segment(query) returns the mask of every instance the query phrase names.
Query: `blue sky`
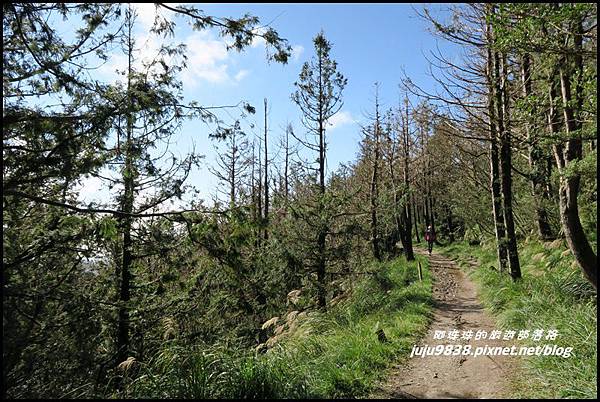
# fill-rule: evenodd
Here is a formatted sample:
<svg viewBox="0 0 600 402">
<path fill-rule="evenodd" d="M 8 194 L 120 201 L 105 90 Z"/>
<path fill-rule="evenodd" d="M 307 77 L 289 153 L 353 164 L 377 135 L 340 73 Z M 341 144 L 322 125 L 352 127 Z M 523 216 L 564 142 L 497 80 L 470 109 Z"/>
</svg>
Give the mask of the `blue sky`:
<svg viewBox="0 0 600 402">
<path fill-rule="evenodd" d="M 339 114 L 332 119 L 333 125 L 327 130 L 328 150 L 327 160 L 329 172 L 335 170 L 339 164 L 354 160 L 361 136 L 359 125 L 373 107 L 374 82 L 380 82 L 380 98 L 384 108 L 397 105 L 399 94 L 398 86 L 404 69 L 414 82 L 429 90 L 434 88 L 425 56 L 438 47 L 451 58 L 458 52 L 456 48 L 436 38 L 429 32 L 427 23 L 417 16 L 413 8 L 422 10 L 423 4 L 350 4 L 204 4 L 195 6 L 209 15 L 224 17 L 239 17 L 246 13 L 258 16 L 263 24 L 269 23 L 295 50 L 287 65 L 266 61 L 264 44 L 258 41 L 241 53 L 225 50 L 225 41 L 214 32 L 194 32 L 182 18 L 176 18 L 177 26 L 174 41 L 188 43 L 189 68 L 182 76 L 187 100 L 195 100 L 205 106 L 230 105 L 243 100 L 255 106 L 257 113 L 248 119 L 255 124 L 254 133 L 261 134 L 263 124 L 263 97 L 269 100 L 269 131 L 270 151 L 277 152 L 275 145 L 284 131 L 283 127 L 289 120 L 297 133 L 302 131 L 299 108 L 289 99 L 302 65 L 314 55 L 312 39 L 322 28 L 332 45 L 331 55 L 338 63 L 338 69 L 349 80 L 343 94 L 344 105 Z M 206 155 L 205 164 L 214 164 L 216 141 L 208 138 L 209 127 L 197 122 L 186 122 L 181 132 L 177 134 L 176 151 L 183 153 L 190 149 L 193 140 L 197 152 Z M 138 44 L 148 53 L 156 43 L 156 39 L 148 38 L 147 31 L 153 19 L 155 10 L 152 4 L 135 4 L 139 15 L 137 29 Z M 191 174 L 189 182 L 199 189 L 203 198 L 212 198 L 218 184 L 206 167 Z M 108 79 L 115 67 L 123 66 L 124 55 L 115 55 L 99 71 L 100 76 Z M 85 199 L 99 191 L 98 184 L 89 182 L 85 187 Z M 436 4 L 429 7 L 441 13 L 447 6 Z M 230 117 L 235 118 L 237 114 L 232 112 Z"/>
</svg>

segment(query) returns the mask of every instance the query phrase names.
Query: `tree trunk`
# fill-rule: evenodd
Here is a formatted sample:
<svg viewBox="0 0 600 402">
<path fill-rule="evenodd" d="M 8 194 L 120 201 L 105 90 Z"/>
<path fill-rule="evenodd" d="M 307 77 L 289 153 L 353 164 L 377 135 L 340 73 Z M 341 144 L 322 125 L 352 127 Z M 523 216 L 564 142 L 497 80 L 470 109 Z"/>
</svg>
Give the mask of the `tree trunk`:
<svg viewBox="0 0 600 402">
<path fill-rule="evenodd" d="M 284 173 L 284 186 L 285 206 L 285 210 L 287 214 L 289 202 L 289 130 L 291 129 L 291 125 L 286 129 L 285 150 Z"/>
<path fill-rule="evenodd" d="M 431 226 L 433 231 L 435 231 L 434 213 L 433 208 L 433 203 L 431 191 L 431 162 L 430 157 L 428 153 L 426 153 L 425 158 L 425 210 L 426 226 Z"/>
<path fill-rule="evenodd" d="M 449 238 L 449 242 L 452 243 L 454 242 L 454 236 L 453 227 L 452 216 L 450 208 L 446 204 L 445 206 L 447 223 Z"/>
<path fill-rule="evenodd" d="M 408 261 L 411 261 L 415 259 L 412 243 L 412 221 L 410 197 L 406 197 L 406 202 L 404 208 L 405 219 L 404 232 L 404 242 L 405 254 Z M 406 194 L 410 194 L 409 171 L 409 148 L 410 144 L 409 137 L 408 103 L 408 98 L 405 101 L 405 123 L 403 128 L 404 152 L 404 186 Z"/>
<path fill-rule="evenodd" d="M 494 130 L 490 144 L 490 163 L 491 167 L 490 174 L 491 184 L 492 208 L 495 226 L 495 231 L 497 247 L 497 251 L 499 264 L 499 271 L 502 272 L 506 271 L 507 267 L 507 260 L 506 235 L 504 224 L 504 218 L 502 208 L 502 203 L 500 185 L 499 160 L 498 153 L 498 147 Z"/>
<path fill-rule="evenodd" d="M 319 58 L 319 121 L 319 186 L 320 192 L 319 203 L 322 211 L 323 207 L 326 189 L 325 184 L 325 131 L 323 111 L 324 91 L 322 81 L 322 59 Z M 326 242 L 327 228 L 323 226 L 323 222 L 319 222 L 318 237 L 317 236 L 318 259 L 317 282 L 318 280 L 318 304 L 323 310 L 326 306 L 326 280 L 325 276 L 326 264 L 325 254 L 326 248 Z"/>
<path fill-rule="evenodd" d="M 378 118 L 374 128 L 375 137 L 374 144 L 374 155 L 373 160 L 370 193 L 371 219 L 371 239 L 373 252 L 373 256 L 379 261 L 381 260 L 378 232 L 377 211 L 378 183 L 379 142 L 378 135 Z"/>
<path fill-rule="evenodd" d="M 565 124 L 568 138 L 564 144 L 558 143 L 553 148 L 560 176 L 559 199 L 561 221 L 568 245 L 578 264 L 582 269 L 585 276 L 595 289 L 597 289 L 597 257 L 591 247 L 581 224 L 578 211 L 578 203 L 577 198 L 580 186 L 580 174 L 575 170 L 568 172 L 569 165 L 582 158 L 582 140 L 571 134 L 581 129 L 582 125 L 580 120 L 575 113 L 580 111 L 583 103 L 580 79 L 578 79 L 575 90 L 575 111 L 572 106 L 573 105 L 570 84 L 571 77 L 567 68 L 567 60 L 563 59 L 559 64 L 559 71 Z M 576 27 L 577 31 L 574 36 L 575 50 L 581 50 L 581 23 L 579 22 Z M 583 66 L 581 54 L 576 52 L 575 61 L 576 76 L 581 77 Z M 554 111 L 556 92 L 555 85 L 556 79 L 550 83 L 551 91 L 550 95 L 551 111 L 551 117 Z M 551 124 L 552 129 L 556 129 L 555 125 Z"/>
<path fill-rule="evenodd" d="M 235 208 L 236 194 L 235 188 L 236 180 L 236 171 L 237 149 L 236 136 L 235 132 L 232 136 L 232 148 L 231 153 L 232 157 L 231 158 L 232 162 L 231 165 L 229 181 L 230 187 L 230 208 Z"/>
<path fill-rule="evenodd" d="M 120 270 L 119 299 L 117 341 L 117 363 L 123 362 L 128 358 L 129 352 L 129 308 L 127 305 L 130 300 L 130 273 L 132 262 L 131 248 L 132 244 L 131 236 L 132 220 L 131 216 L 126 216 L 120 219 L 120 225 L 122 236 L 121 255 L 120 268 L 117 263 L 117 270 Z M 121 210 L 130 215 L 133 211 L 134 172 L 132 134 L 133 136 L 133 111 L 130 109 L 133 103 L 131 94 L 132 62 L 133 43 L 132 38 L 132 21 L 130 15 L 128 18 L 128 76 L 127 87 L 128 105 L 126 135 L 125 163 L 123 172 L 124 190 L 121 206 Z"/>
<path fill-rule="evenodd" d="M 416 242 L 420 244 L 420 238 L 418 220 L 419 212 L 418 214 L 418 209 L 414 194 L 411 195 L 412 199 L 413 213 Z"/>
<path fill-rule="evenodd" d="M 258 231 L 256 241 L 257 246 L 260 246 L 262 238 L 261 228 L 263 224 L 263 220 L 262 217 L 263 213 L 262 200 L 262 161 L 261 163 L 262 144 L 259 138 L 259 143 L 257 155 L 258 163 L 258 181 L 257 179 L 258 184 L 257 199 L 257 211 Z"/>
<path fill-rule="evenodd" d="M 430 224 L 430 217 L 428 199 L 428 192 L 427 173 L 428 165 L 427 161 L 428 157 L 424 130 L 421 130 L 421 144 L 422 174 L 421 181 L 422 185 L 421 200 L 422 201 L 421 210 L 423 222 L 426 229 Z"/>
<path fill-rule="evenodd" d="M 501 79 L 500 88 L 497 88 L 496 95 L 498 108 L 497 113 L 499 126 L 498 131 L 500 135 L 500 155 L 501 177 L 501 189 L 502 193 L 504 217 L 507 239 L 507 245 L 511 278 L 515 280 L 521 277 L 517 246 L 513 213 L 512 206 L 512 159 L 510 126 L 509 109 L 509 101 L 507 84 L 508 76 L 506 61 L 506 56 L 503 54 L 499 59 L 496 55 L 496 73 L 501 66 Z"/>
<path fill-rule="evenodd" d="M 492 202 L 492 208 L 496 240 L 499 269 L 500 272 L 505 272 L 507 267 L 507 251 L 506 247 L 504 221 L 501 198 L 499 164 L 496 123 L 497 123 L 495 99 L 496 86 L 495 61 L 491 51 L 492 41 L 491 22 L 486 23 L 486 33 L 488 42 L 487 49 L 487 72 L 486 77 L 488 89 L 488 104 L 490 143 L 490 190 Z M 488 4 L 488 13 L 494 13 L 493 5 Z"/>
<path fill-rule="evenodd" d="M 269 197 L 268 174 L 268 155 L 267 122 L 267 100 L 265 97 L 264 102 L 264 145 L 265 149 L 264 154 L 264 171 L 265 169 L 264 178 L 264 218 L 265 222 L 264 235 L 265 240 L 269 239 L 268 238 L 268 226 L 269 204 Z"/>
<path fill-rule="evenodd" d="M 396 154 L 395 149 L 395 144 L 391 137 L 391 133 L 389 131 L 386 136 L 389 153 L 388 162 L 388 166 L 393 196 L 393 216 L 396 226 L 396 230 L 399 235 L 403 245 L 404 245 L 404 241 L 402 223 L 400 213 L 400 201 L 398 191 L 398 187 L 396 184 L 396 175 L 394 167 Z M 394 243 L 391 248 L 395 247 L 395 243 L 397 242 L 397 238 L 394 238 Z"/>
<path fill-rule="evenodd" d="M 429 181 L 428 191 L 427 194 L 427 198 L 429 201 L 429 212 L 430 216 L 429 217 L 429 221 L 433 231 L 435 232 L 435 215 L 434 204 L 435 200 L 432 195 L 431 193 L 431 189 L 430 185 L 431 181 Z M 431 174 L 428 175 L 431 176 Z"/>
<path fill-rule="evenodd" d="M 251 194 L 252 210 L 251 208 L 253 222 L 255 223 L 258 222 L 258 216 L 259 212 L 258 203 L 258 199 L 256 185 L 256 171 L 255 166 L 256 162 L 255 141 L 253 141 L 252 144 L 251 174 L 250 179 Z M 260 234 L 256 233 L 256 244 L 258 247 L 258 238 Z"/>
<path fill-rule="evenodd" d="M 543 240 L 549 240 L 555 238 L 548 220 L 548 214 L 545 207 L 549 200 L 548 194 L 546 190 L 546 184 L 549 180 L 548 174 L 545 168 L 542 151 L 537 144 L 537 139 L 529 122 L 525 122 L 525 128 L 529 145 L 529 153 L 528 157 L 530 169 L 531 190 L 536 212 L 536 219 L 539 237 Z M 526 53 L 522 55 L 521 74 L 523 89 L 523 94 L 527 99 L 531 94 L 531 78 L 530 74 L 531 64 L 530 54 Z M 532 117 L 536 115 L 535 109 L 531 111 Z"/>
</svg>

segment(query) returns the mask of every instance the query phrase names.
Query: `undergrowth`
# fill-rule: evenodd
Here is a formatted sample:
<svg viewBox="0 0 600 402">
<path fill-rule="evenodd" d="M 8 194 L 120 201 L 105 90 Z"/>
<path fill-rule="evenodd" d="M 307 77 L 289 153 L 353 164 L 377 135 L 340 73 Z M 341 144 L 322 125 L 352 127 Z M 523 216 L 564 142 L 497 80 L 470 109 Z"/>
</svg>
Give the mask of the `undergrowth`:
<svg viewBox="0 0 600 402">
<path fill-rule="evenodd" d="M 413 345 L 426 331 L 431 311 L 431 281 L 426 258 L 418 256 L 416 261 L 408 263 L 403 257 L 391 261 L 371 264 L 367 275 L 353 284 L 350 295 L 324 312 L 310 311 L 299 321 L 295 330 L 263 354 L 252 351 L 216 345 L 203 345 L 185 346 L 176 339 L 167 341 L 162 351 L 146 362 L 136 362 L 126 369 L 124 387 L 118 397 L 155 398 L 330 398 L 364 397 L 369 394 L 378 380 L 382 379 L 391 362 L 408 356 Z M 423 281 L 418 280 L 417 261 L 423 265 Z M 380 329 L 386 337 L 382 340 L 378 334 Z"/>
</svg>

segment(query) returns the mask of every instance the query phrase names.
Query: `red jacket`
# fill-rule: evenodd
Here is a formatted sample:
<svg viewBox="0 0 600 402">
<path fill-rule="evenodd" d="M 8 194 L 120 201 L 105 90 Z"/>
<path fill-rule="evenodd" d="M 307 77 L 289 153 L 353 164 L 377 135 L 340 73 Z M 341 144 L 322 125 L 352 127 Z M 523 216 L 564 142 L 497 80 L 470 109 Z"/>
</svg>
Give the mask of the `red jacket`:
<svg viewBox="0 0 600 402">
<path fill-rule="evenodd" d="M 430 241 L 435 241 L 436 235 L 435 237 L 435 232 L 427 230 L 426 229 L 425 236 L 425 240 L 429 242 Z"/>
</svg>

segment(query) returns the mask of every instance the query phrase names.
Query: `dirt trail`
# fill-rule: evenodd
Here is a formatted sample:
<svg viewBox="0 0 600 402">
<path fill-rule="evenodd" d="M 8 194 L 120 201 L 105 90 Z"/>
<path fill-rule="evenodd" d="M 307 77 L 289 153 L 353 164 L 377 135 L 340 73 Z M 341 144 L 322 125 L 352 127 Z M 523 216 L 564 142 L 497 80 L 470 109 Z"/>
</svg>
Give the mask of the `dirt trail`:
<svg viewBox="0 0 600 402">
<path fill-rule="evenodd" d="M 446 356 L 442 354 L 438 356 L 433 355 L 424 357 L 416 356 L 408 359 L 407 363 L 393 368 L 387 381 L 373 394 L 373 398 L 496 398 L 507 397 L 510 369 L 516 357 L 490 356 Z M 498 329 L 493 320 L 484 310 L 477 297 L 475 286 L 453 261 L 435 252 L 429 257 L 433 283 L 433 295 L 435 303 L 433 320 L 426 336 L 416 346 L 430 345 L 470 344 L 473 350 L 478 346 L 511 346 L 511 341 L 483 340 L 464 340 L 434 339 L 435 330 L 449 331 L 455 329 L 462 335 L 463 331 L 473 330 L 473 334 L 479 330 L 486 330 L 489 338 L 490 331 Z M 427 250 L 416 250 L 420 253 L 426 254 Z"/>
</svg>

